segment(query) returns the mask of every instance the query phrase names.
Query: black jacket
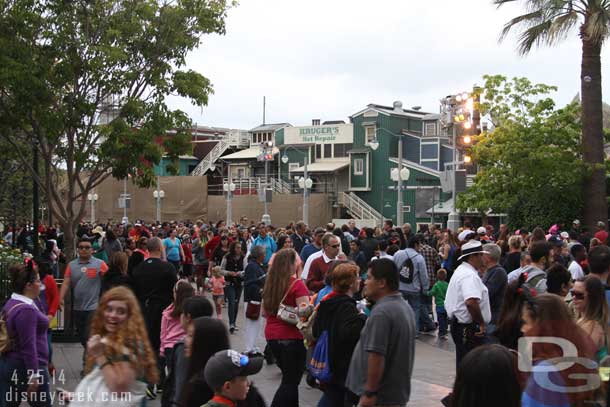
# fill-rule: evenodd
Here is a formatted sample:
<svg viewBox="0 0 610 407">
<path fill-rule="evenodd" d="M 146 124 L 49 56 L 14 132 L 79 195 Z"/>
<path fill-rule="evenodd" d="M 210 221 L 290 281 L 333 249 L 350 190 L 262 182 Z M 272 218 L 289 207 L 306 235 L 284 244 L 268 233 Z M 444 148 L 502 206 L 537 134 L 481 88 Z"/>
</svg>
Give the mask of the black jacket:
<svg viewBox="0 0 610 407">
<path fill-rule="evenodd" d="M 366 316 L 360 313 L 357 309 L 355 300 L 347 295 L 339 295 L 320 302 L 318 310 L 313 327 L 313 333 L 315 337 L 319 337 L 324 330 L 328 330 L 329 357 L 330 367 L 333 376 L 331 381 L 337 384 L 343 385 L 345 381 L 347 374 L 353 351 L 360 337 L 360 333 L 366 321 Z"/>
<path fill-rule="evenodd" d="M 375 254 L 374 254 L 379 244 L 378 240 L 374 238 L 367 238 L 361 241 L 361 251 L 364 253 L 366 262 L 368 263 Z"/>
<path fill-rule="evenodd" d="M 266 274 L 264 270 L 254 259 L 250 259 L 244 273 L 244 302 L 255 301 L 261 302 L 262 298 L 262 291 L 265 281 Z"/>
</svg>

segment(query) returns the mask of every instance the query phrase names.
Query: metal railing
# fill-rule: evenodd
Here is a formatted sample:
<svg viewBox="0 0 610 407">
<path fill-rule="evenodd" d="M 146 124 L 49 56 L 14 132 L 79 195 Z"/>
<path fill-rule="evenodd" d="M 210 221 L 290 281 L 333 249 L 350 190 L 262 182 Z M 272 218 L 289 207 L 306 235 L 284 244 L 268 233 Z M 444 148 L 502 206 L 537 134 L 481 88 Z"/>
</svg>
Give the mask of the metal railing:
<svg viewBox="0 0 610 407">
<path fill-rule="evenodd" d="M 251 177 L 247 178 L 232 178 L 232 182 L 235 186 L 234 196 L 241 195 L 256 195 L 260 189 L 264 184 L 264 177 Z M 274 193 L 283 194 L 302 194 L 303 190 L 298 186 L 298 181 L 293 179 L 287 180 L 269 177 L 269 186 Z M 332 182 L 314 181 L 313 185 L 309 192 L 313 193 L 336 193 L 336 184 Z M 208 195 L 223 195 L 223 184 L 229 182 L 226 176 L 221 183 L 208 184 Z"/>
<path fill-rule="evenodd" d="M 191 173 L 192 176 L 203 176 L 220 157 L 227 149 L 231 145 L 226 141 L 221 138 L 213 148 L 200 162 L 195 169 Z"/>
<path fill-rule="evenodd" d="M 383 216 L 381 214 L 352 192 L 343 192 L 343 205 L 347 210 L 349 214 L 358 219 L 380 220 Z"/>
</svg>

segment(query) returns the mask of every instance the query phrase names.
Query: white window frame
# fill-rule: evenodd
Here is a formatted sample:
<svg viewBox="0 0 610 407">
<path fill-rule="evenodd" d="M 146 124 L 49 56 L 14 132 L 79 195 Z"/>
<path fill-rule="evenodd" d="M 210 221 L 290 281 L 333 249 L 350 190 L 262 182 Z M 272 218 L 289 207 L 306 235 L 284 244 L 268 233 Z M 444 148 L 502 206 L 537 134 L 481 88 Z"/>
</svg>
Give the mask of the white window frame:
<svg viewBox="0 0 610 407">
<path fill-rule="evenodd" d="M 367 145 L 368 146 L 371 141 L 376 138 L 376 126 L 372 125 L 370 125 L 364 127 L 365 133 L 365 145 Z M 372 138 L 369 138 L 369 133 L 372 129 Z M 378 142 L 380 141 L 378 140 L 377 140 Z"/>
<path fill-rule="evenodd" d="M 435 122 L 428 122 L 424 124 L 425 128 L 425 136 L 428 137 L 436 137 L 437 135 L 437 123 Z M 433 131 L 431 135 L 429 131 L 428 132 L 429 127 L 433 127 L 434 130 Z"/>
<path fill-rule="evenodd" d="M 237 178 L 239 179 L 246 178 L 246 168 L 237 168 Z"/>
<path fill-rule="evenodd" d="M 354 170 L 353 174 L 356 175 L 364 175 L 364 159 L 360 158 L 356 159 L 354 159 Z"/>
</svg>

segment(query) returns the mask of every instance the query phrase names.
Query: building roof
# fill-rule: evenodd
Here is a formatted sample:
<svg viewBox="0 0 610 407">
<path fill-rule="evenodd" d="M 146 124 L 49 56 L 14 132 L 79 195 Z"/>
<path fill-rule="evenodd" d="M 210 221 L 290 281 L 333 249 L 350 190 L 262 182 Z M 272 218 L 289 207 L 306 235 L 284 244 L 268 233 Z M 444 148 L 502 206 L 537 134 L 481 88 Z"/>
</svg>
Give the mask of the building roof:
<svg viewBox="0 0 610 407">
<path fill-rule="evenodd" d="M 271 131 L 279 130 L 278 129 L 286 127 L 291 127 L 293 126 L 289 123 L 278 123 L 274 124 L 266 124 L 260 125 L 248 131 L 252 133 L 254 132 Z"/>
<path fill-rule="evenodd" d="M 407 109 L 400 108 L 400 110 L 396 109 L 396 110 L 392 107 L 382 105 L 374 104 L 368 104 L 367 107 L 350 116 L 352 118 L 360 115 L 369 110 L 373 110 L 385 115 L 394 115 L 407 117 L 418 118 L 422 119 L 424 117 L 430 114 L 430 113 L 417 110 Z"/>
<path fill-rule="evenodd" d="M 403 159 L 402 161 L 403 167 L 410 168 L 412 168 L 419 171 L 435 177 L 440 177 L 440 172 L 409 160 Z M 398 164 L 398 158 L 390 157 L 388 161 Z"/>
<path fill-rule="evenodd" d="M 440 118 L 440 114 L 427 114 L 421 119 L 427 121 L 435 120 L 439 120 Z"/>
<path fill-rule="evenodd" d="M 324 125 L 333 125 L 342 124 L 346 124 L 345 121 L 341 120 L 332 120 L 330 121 L 325 121 L 321 124 Z"/>
<path fill-rule="evenodd" d="M 221 157 L 221 159 L 226 160 L 235 160 L 252 159 L 256 159 L 261 153 L 261 148 L 257 146 L 258 147 L 251 147 L 247 149 L 241 150 L 231 154 Z M 273 147 L 273 154 L 275 155 L 279 153 L 279 149 L 277 147 Z"/>
<path fill-rule="evenodd" d="M 350 163 L 349 159 L 333 159 L 331 160 L 321 160 L 308 165 L 308 173 L 318 173 L 335 172 L 348 166 Z M 304 167 L 302 166 L 300 167 L 289 171 L 292 172 L 296 172 L 300 173 L 304 172 Z"/>
</svg>

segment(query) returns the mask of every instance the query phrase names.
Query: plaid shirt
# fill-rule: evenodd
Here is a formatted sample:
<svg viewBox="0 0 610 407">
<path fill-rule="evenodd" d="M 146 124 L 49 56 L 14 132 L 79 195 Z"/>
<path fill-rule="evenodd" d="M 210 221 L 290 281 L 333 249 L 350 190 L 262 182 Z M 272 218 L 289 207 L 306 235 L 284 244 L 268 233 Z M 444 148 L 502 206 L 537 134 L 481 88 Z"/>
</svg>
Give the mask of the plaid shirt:
<svg viewBox="0 0 610 407">
<path fill-rule="evenodd" d="M 421 244 L 419 252 L 424 258 L 426 265 L 430 283 L 429 282 L 429 287 L 431 287 L 435 284 L 436 280 L 436 271 L 440 268 L 441 264 L 441 259 L 437 251 L 437 250 L 426 244 Z"/>
</svg>

